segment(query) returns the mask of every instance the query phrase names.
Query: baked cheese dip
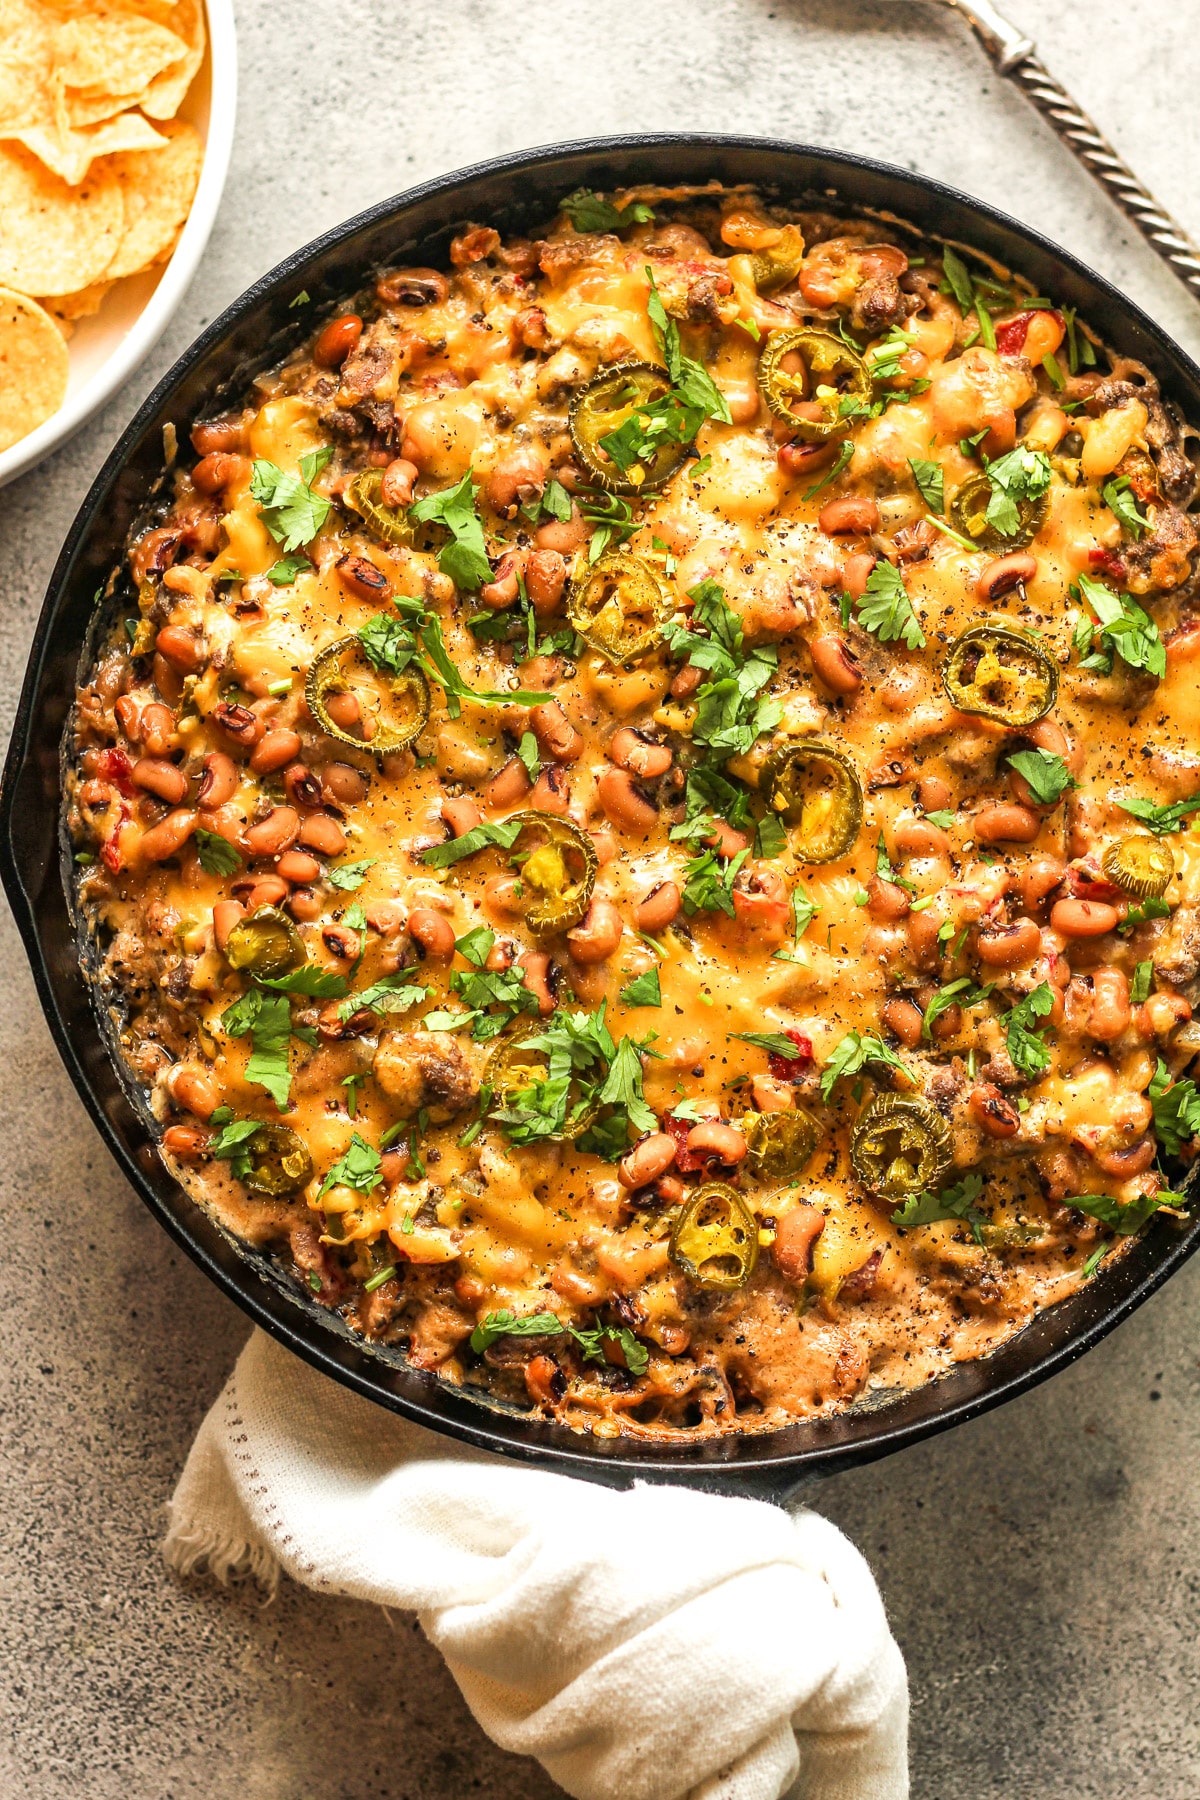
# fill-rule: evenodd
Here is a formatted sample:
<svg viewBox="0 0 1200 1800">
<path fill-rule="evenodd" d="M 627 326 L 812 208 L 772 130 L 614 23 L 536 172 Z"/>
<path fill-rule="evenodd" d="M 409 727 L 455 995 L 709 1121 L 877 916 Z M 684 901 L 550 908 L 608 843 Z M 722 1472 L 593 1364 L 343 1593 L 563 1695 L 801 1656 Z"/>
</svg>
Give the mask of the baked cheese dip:
<svg viewBox="0 0 1200 1800">
<path fill-rule="evenodd" d="M 68 815 L 83 908 L 124 1060 L 161 1124 L 161 1154 L 200 1203 L 369 1341 L 488 1398 L 611 1437 L 763 1431 L 910 1387 L 990 1351 L 1120 1252 L 1159 1209 L 1178 1216 L 1200 1105 L 1188 1068 L 1200 1045 L 1200 886 L 1195 485 L 1188 435 L 1144 366 L 1110 355 L 1084 322 L 970 249 L 718 188 L 572 194 L 543 238 L 506 241 L 482 224 L 452 241 L 449 268 L 392 268 L 255 384 L 245 407 L 200 421 L 109 589 L 116 622 L 78 695 Z"/>
</svg>

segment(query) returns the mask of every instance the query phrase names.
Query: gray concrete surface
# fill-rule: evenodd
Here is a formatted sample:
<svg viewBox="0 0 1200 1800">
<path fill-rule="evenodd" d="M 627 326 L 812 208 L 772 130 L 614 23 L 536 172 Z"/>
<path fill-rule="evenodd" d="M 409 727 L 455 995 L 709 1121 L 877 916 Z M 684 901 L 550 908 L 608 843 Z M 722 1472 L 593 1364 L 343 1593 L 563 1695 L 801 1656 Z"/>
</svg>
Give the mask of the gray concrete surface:
<svg viewBox="0 0 1200 1800">
<path fill-rule="evenodd" d="M 245 1337 L 245 1321 L 173 1249 L 117 1175 L 70 1089 L 44 1028 L 10 921 L 3 919 L 0 1061 L 5 1256 L 0 1274 L 0 1794 L 24 1800 L 295 1800 L 547 1800 L 556 1790 L 534 1765 L 500 1754 L 476 1730 L 440 1662 L 409 1621 L 287 1588 L 274 1606 L 167 1578 L 157 1557 L 162 1509 L 194 1430 Z M 1028 219 L 1112 276 L 1196 351 L 1200 315 L 948 17 L 913 0 L 492 0 L 242 1 L 240 121 L 231 177 L 208 257 L 162 346 L 101 417 L 46 465 L 0 495 L 1 701 L 8 719 L 51 561 L 92 476 L 138 399 L 207 320 L 276 259 L 349 213 L 416 180 L 491 153 L 594 131 L 679 127 L 773 133 L 859 150 L 941 176 Z M 1200 1644 L 1195 1625 L 1200 1525 L 1194 1473 L 1200 1430 L 1200 1371 L 1192 1309 L 1200 1299 L 1197 1263 L 1097 1351 L 1037 1393 L 925 1447 L 829 1482 L 816 1498 L 874 1562 L 912 1675 L 914 1796 L 929 1800 L 1188 1800 L 1200 1792 Z M 1168 204 L 1200 234 L 1197 0 L 1011 0 L 1011 10 Z"/>
</svg>

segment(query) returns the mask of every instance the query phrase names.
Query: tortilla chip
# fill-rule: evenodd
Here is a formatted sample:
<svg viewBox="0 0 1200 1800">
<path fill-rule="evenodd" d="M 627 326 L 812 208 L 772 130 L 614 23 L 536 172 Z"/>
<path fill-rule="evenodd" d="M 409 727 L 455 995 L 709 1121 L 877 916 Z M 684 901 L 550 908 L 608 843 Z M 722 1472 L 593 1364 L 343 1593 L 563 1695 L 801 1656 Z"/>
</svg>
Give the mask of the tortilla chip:
<svg viewBox="0 0 1200 1800">
<path fill-rule="evenodd" d="M 99 123 L 116 115 L 137 108 L 140 96 L 136 93 L 117 95 L 110 94 L 82 95 L 73 90 L 65 90 L 65 110 L 68 127 L 77 130 Z"/>
<path fill-rule="evenodd" d="M 71 185 L 77 185 L 84 180 L 94 159 L 123 151 L 163 148 L 166 141 L 140 112 L 127 112 L 78 132 L 63 124 L 53 129 L 39 127 L 11 134 L 39 158 L 51 170 Z"/>
<path fill-rule="evenodd" d="M 189 46 L 174 32 L 135 11 L 98 0 L 94 7 L 59 24 L 52 35 L 56 71 L 67 87 L 90 95 L 139 94 L 157 75 L 186 56 Z"/>
<path fill-rule="evenodd" d="M 162 121 L 159 127 L 168 141 L 165 149 L 128 152 L 112 158 L 110 162 L 122 185 L 125 209 L 124 233 L 114 259 L 104 274 L 110 279 L 132 274 L 161 258 L 172 247 L 178 231 L 187 216 L 195 194 L 204 154 L 201 140 L 191 125 L 179 120 Z"/>
<path fill-rule="evenodd" d="M 147 116 L 156 120 L 171 118 L 175 116 L 202 62 L 206 40 L 205 25 L 201 0 L 175 0 L 169 10 L 170 28 L 188 45 L 185 54 L 160 74 L 146 88 L 140 98 L 141 109 Z"/>
<path fill-rule="evenodd" d="M 124 204 L 122 184 L 112 168 L 103 163 L 77 187 L 67 185 L 18 142 L 0 142 L 0 283 L 28 294 L 61 295 L 73 293 L 101 279 L 117 252 L 123 232 Z"/>
<path fill-rule="evenodd" d="M 20 130 L 35 126 L 49 117 L 46 92 L 47 70 L 38 62 L 15 55 L 6 47 L 0 47 L 0 136 L 9 136 Z"/>
<path fill-rule="evenodd" d="M 0 287 L 0 452 L 29 434 L 60 407 L 66 393 L 69 369 L 68 353 L 60 331 L 44 309 L 27 296 Z"/>
<path fill-rule="evenodd" d="M 97 313 L 110 290 L 116 283 L 112 280 L 102 280 L 71 294 L 53 297 L 43 297 L 40 302 L 48 313 L 59 323 L 71 322 L 79 318 L 92 316 Z"/>
</svg>

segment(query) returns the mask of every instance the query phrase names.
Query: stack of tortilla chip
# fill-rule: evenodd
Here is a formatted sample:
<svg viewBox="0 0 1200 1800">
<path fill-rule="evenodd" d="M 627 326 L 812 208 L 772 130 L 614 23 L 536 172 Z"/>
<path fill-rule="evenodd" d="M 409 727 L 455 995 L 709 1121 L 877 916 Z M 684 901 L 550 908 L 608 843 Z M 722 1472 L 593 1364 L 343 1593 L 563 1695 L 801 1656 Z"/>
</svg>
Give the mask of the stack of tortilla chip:
<svg viewBox="0 0 1200 1800">
<path fill-rule="evenodd" d="M 97 312 L 114 283 L 169 259 L 192 204 L 203 158 L 203 144 L 192 126 L 175 117 L 204 56 L 203 0 L 0 0 L 0 452 L 33 430 L 63 404 L 69 371 L 66 343 L 77 319 Z"/>
</svg>

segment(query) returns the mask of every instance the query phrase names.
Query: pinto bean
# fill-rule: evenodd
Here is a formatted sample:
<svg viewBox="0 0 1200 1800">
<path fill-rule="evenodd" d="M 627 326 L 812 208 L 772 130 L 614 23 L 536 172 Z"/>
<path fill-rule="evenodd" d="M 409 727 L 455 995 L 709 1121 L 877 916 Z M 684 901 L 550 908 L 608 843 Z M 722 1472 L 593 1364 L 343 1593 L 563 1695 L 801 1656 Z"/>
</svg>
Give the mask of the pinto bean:
<svg viewBox="0 0 1200 1800">
<path fill-rule="evenodd" d="M 910 961 L 919 971 L 932 973 L 939 969 L 942 961 L 942 948 L 937 935 L 943 920 L 931 911 L 927 910 L 919 913 L 910 913 L 905 926 Z"/>
<path fill-rule="evenodd" d="M 163 657 L 172 668 L 185 675 L 197 672 L 206 662 L 206 653 L 203 644 L 193 631 L 181 626 L 165 625 L 158 631 L 155 642 L 157 653 Z"/>
<path fill-rule="evenodd" d="M 169 761 L 159 758 L 143 757 L 134 763 L 129 777 L 135 785 L 170 805 L 178 805 L 186 798 L 188 790 L 188 778 L 181 769 Z"/>
<path fill-rule="evenodd" d="M 312 888 L 307 886 L 294 888 L 285 902 L 286 909 L 297 922 L 312 922 L 319 918 L 324 908 L 324 903 L 319 893 Z"/>
<path fill-rule="evenodd" d="M 1017 1135 L 1020 1129 L 1020 1114 L 1017 1108 L 993 1083 L 980 1083 L 973 1088 L 968 1098 L 968 1111 L 973 1121 L 989 1136 L 1000 1139 L 1006 1139 Z"/>
<path fill-rule="evenodd" d="M 252 913 L 262 906 L 278 906 L 288 897 L 289 889 L 288 883 L 275 873 L 256 876 L 248 887 L 238 889 L 248 911 Z"/>
<path fill-rule="evenodd" d="M 1123 971 L 1115 967 L 1101 967 L 1092 971 L 1093 998 L 1088 1024 L 1088 1035 L 1100 1042 L 1111 1043 L 1121 1036 L 1131 1023 L 1132 1015 L 1128 980 Z"/>
<path fill-rule="evenodd" d="M 567 563 L 560 551 L 552 548 L 538 548 L 530 554 L 526 565 L 525 578 L 526 590 L 535 614 L 540 618 L 552 616 L 558 612 L 566 582 Z"/>
<path fill-rule="evenodd" d="M 244 478 L 250 467 L 248 459 L 242 455 L 224 452 L 214 452 L 207 455 L 195 464 L 191 472 L 192 482 L 199 491 L 210 496 L 218 494 L 234 483 Z"/>
<path fill-rule="evenodd" d="M 321 874 L 321 866 L 315 857 L 301 851 L 287 850 L 277 858 L 276 869 L 281 878 L 289 882 L 308 885 L 318 880 Z"/>
<path fill-rule="evenodd" d="M 375 293 L 385 304 L 419 308 L 442 303 L 448 296 L 448 279 L 436 269 L 420 267 L 389 272 L 376 282 Z"/>
<path fill-rule="evenodd" d="M 195 1064 L 181 1063 L 170 1071 L 165 1084 L 172 1100 L 180 1110 L 190 1112 L 207 1122 L 221 1103 L 221 1090 L 211 1074 Z"/>
<path fill-rule="evenodd" d="M 846 557 L 842 567 L 842 587 L 854 598 L 861 598 L 878 559 L 873 552 L 858 552 Z"/>
<path fill-rule="evenodd" d="M 557 700 L 533 706 L 529 715 L 529 725 L 543 754 L 559 763 L 574 763 L 582 754 L 584 745 L 582 736 L 570 722 Z"/>
<path fill-rule="evenodd" d="M 691 697 L 704 682 L 705 672 L 695 665 L 686 662 L 672 679 L 669 690 L 670 697 L 677 700 L 685 700 Z"/>
<path fill-rule="evenodd" d="M 995 601 L 1018 586 L 1034 580 L 1038 572 L 1037 558 L 1029 552 L 1014 552 L 993 559 L 987 563 L 977 579 L 975 590 L 977 598 L 985 602 Z"/>
<path fill-rule="evenodd" d="M 300 815 L 290 806 L 276 806 L 263 820 L 245 830 L 244 841 L 248 854 L 253 857 L 273 857 L 288 849 L 296 841 L 301 825 Z"/>
<path fill-rule="evenodd" d="M 304 763 L 296 762 L 286 769 L 284 775 L 284 785 L 289 801 L 299 809 L 306 810 L 318 807 L 322 804 L 322 791 L 318 779 Z"/>
<path fill-rule="evenodd" d="M 650 1132 L 620 1161 L 617 1171 L 617 1178 L 621 1185 L 632 1190 L 648 1185 L 663 1176 L 675 1164 L 676 1146 L 671 1136 L 663 1132 Z"/>
<path fill-rule="evenodd" d="M 238 703 L 222 701 L 215 706 L 211 715 L 212 721 L 228 736 L 247 750 L 252 750 L 259 742 L 265 733 L 264 723 L 251 709 Z"/>
<path fill-rule="evenodd" d="M 630 770 L 612 767 L 602 771 L 597 783 L 597 796 L 604 813 L 617 828 L 641 836 L 646 836 L 659 820 L 657 810 L 639 793 Z"/>
<path fill-rule="evenodd" d="M 158 702 L 151 702 L 142 709 L 138 722 L 139 738 L 144 749 L 150 756 L 164 756 L 173 746 L 175 741 L 176 725 L 175 715 L 170 708 Z"/>
<path fill-rule="evenodd" d="M 366 798 L 367 790 L 367 781 L 361 772 L 348 763 L 331 762 L 322 769 L 320 776 L 322 796 L 326 804 L 344 807 L 356 805 Z"/>
<path fill-rule="evenodd" d="M 786 934 L 790 908 L 790 897 L 786 882 L 777 869 L 764 862 L 745 863 L 734 880 L 731 897 L 736 921 L 742 930 L 754 933 L 764 944 L 781 942 Z"/>
<path fill-rule="evenodd" d="M 976 950 L 980 961 L 993 967 L 1011 968 L 1033 961 L 1041 948 L 1041 933 L 1036 921 L 1023 917 L 1010 922 L 997 920 L 983 925 L 979 928 L 976 939 Z"/>
<path fill-rule="evenodd" d="M 893 1032 L 908 1049 L 916 1048 L 920 1041 L 924 1014 L 920 1007 L 910 1000 L 895 996 L 886 1002 L 881 1011 L 881 1022 Z"/>
<path fill-rule="evenodd" d="M 1086 939 L 1101 936 L 1115 929 L 1119 921 L 1119 916 L 1115 907 L 1104 902 L 1091 901 L 1073 897 L 1059 899 L 1051 908 L 1050 919 L 1051 928 L 1065 937 Z"/>
<path fill-rule="evenodd" d="M 419 470 L 415 464 L 401 457 L 394 459 L 385 466 L 381 482 L 380 498 L 385 506 L 402 511 L 412 504 L 414 486 L 419 476 Z"/>
<path fill-rule="evenodd" d="M 541 458 L 532 446 L 517 446 L 493 466 L 485 481 L 484 492 L 488 504 L 502 515 L 511 516 L 518 506 L 531 501 L 543 492 L 547 473 Z"/>
<path fill-rule="evenodd" d="M 1023 906 L 1030 912 L 1043 902 L 1049 893 L 1061 884 L 1066 875 L 1066 865 L 1060 858 L 1043 856 L 1031 858 L 1025 865 L 1018 876 L 1018 886 Z"/>
<path fill-rule="evenodd" d="M 592 900 L 582 920 L 567 933 L 567 942 L 574 960 L 584 964 L 595 964 L 607 960 L 619 945 L 623 930 L 623 922 L 618 908 L 608 899 L 597 897 Z"/>
<path fill-rule="evenodd" d="M 546 1017 L 553 1013 L 558 1003 L 551 984 L 553 967 L 552 959 L 548 952 L 540 951 L 529 951 L 523 955 L 521 967 L 523 985 L 534 995 L 538 1003 L 539 1016 Z"/>
<path fill-rule="evenodd" d="M 801 1201 L 781 1215 L 777 1221 L 770 1254 L 775 1266 L 786 1279 L 796 1282 L 804 1281 L 812 1271 L 815 1245 L 825 1226 L 825 1214 L 816 1206 Z"/>
<path fill-rule="evenodd" d="M 866 910 L 874 918 L 884 920 L 896 920 L 906 917 L 911 910 L 911 901 L 902 887 L 877 875 L 871 875 L 866 888 L 868 896 Z"/>
<path fill-rule="evenodd" d="M 894 836 L 897 853 L 903 856 L 936 856 L 948 854 L 950 847 L 950 841 L 947 833 L 924 818 L 907 818 L 898 822 L 894 828 Z"/>
<path fill-rule="evenodd" d="M 1008 843 L 1030 843 L 1034 841 L 1041 827 L 1041 820 L 1037 813 L 1025 806 L 1007 803 L 997 803 L 983 807 L 974 817 L 973 828 L 976 841 L 985 845 Z"/>
<path fill-rule="evenodd" d="M 544 767 L 528 798 L 528 806 L 532 809 L 562 815 L 568 812 L 570 800 L 570 788 L 564 771 L 557 766 Z"/>
<path fill-rule="evenodd" d="M 161 1141 L 163 1151 L 184 1163 L 198 1163 L 203 1161 L 208 1154 L 211 1142 L 210 1134 L 192 1126 L 171 1126 L 164 1131 Z"/>
<path fill-rule="evenodd" d="M 677 918 L 681 909 L 682 899 L 678 885 L 672 881 L 663 881 L 656 884 L 638 905 L 636 912 L 637 929 L 647 934 L 654 935 L 667 927 Z"/>
<path fill-rule="evenodd" d="M 314 813 L 305 818 L 299 830 L 298 841 L 305 848 L 313 851 L 321 856 L 330 857 L 340 855 L 346 848 L 347 840 L 344 832 L 335 819 L 324 813 Z"/>
<path fill-rule="evenodd" d="M 214 940 L 219 951 L 224 952 L 229 935 L 235 925 L 246 916 L 245 909 L 238 900 L 220 900 L 213 906 L 212 915 Z"/>
<path fill-rule="evenodd" d="M 453 927 L 445 915 L 432 908 L 418 907 L 411 912 L 408 923 L 409 932 L 414 941 L 423 949 L 427 957 L 435 961 L 449 961 L 454 955 L 455 936 Z"/>
<path fill-rule="evenodd" d="M 338 558 L 335 564 L 335 572 L 342 587 L 351 596 L 363 602 L 381 604 L 392 595 L 392 584 L 382 569 L 365 556 L 347 553 Z"/>
<path fill-rule="evenodd" d="M 190 434 L 191 443 L 198 456 L 203 457 L 215 451 L 230 451 L 242 448 L 245 442 L 245 428 L 240 414 L 200 422 L 192 427 Z"/>
<path fill-rule="evenodd" d="M 267 731 L 251 755 L 250 768 L 255 774 L 264 775 L 272 773 L 295 760 L 301 749 L 301 739 L 295 731 L 283 727 Z"/>
<path fill-rule="evenodd" d="M 619 767 L 630 771 L 636 776 L 647 779 L 654 779 L 664 774 L 672 765 L 673 753 L 668 746 L 652 741 L 631 727 L 621 727 L 614 734 L 608 746 L 608 757 Z"/>
<path fill-rule="evenodd" d="M 535 549 L 559 552 L 565 557 L 570 555 L 590 538 L 592 528 L 588 521 L 583 518 L 577 506 L 573 503 L 570 521 L 551 520 L 539 527 L 534 536 Z"/>
<path fill-rule="evenodd" d="M 328 321 L 320 331 L 314 344 L 312 353 L 313 359 L 319 366 L 331 369 L 341 367 L 357 347 L 363 331 L 363 321 L 357 314 L 346 313 Z"/>
<path fill-rule="evenodd" d="M 1153 1137 L 1147 1136 L 1131 1145 L 1105 1149 L 1099 1146 L 1092 1154 L 1093 1160 L 1102 1173 L 1122 1180 L 1131 1178 L 1145 1172 L 1152 1166 L 1157 1154 L 1157 1143 Z"/>
<path fill-rule="evenodd" d="M 141 858 L 147 862 L 161 862 L 177 854 L 196 829 L 198 818 L 194 810 L 181 808 L 171 812 L 142 836 L 138 847 Z"/>
<path fill-rule="evenodd" d="M 880 510 L 874 498 L 865 496 L 848 496 L 831 500 L 822 507 L 818 517 L 819 529 L 828 535 L 855 534 L 867 535 L 878 530 L 881 522 Z"/>
<path fill-rule="evenodd" d="M 1136 1011 L 1135 1022 L 1139 1035 L 1147 1039 L 1154 1037 L 1166 1037 L 1178 1025 L 1190 1019 L 1192 1015 L 1191 1004 L 1180 994 L 1154 993 Z"/>
<path fill-rule="evenodd" d="M 524 765 L 518 757 L 514 756 L 492 777 L 483 791 L 484 805 L 491 810 L 503 810 L 517 805 L 529 792 L 532 785 Z"/>
<path fill-rule="evenodd" d="M 362 711 L 360 702 L 354 693 L 347 690 L 326 695 L 324 703 L 327 712 L 334 725 L 344 731 L 349 731 L 362 720 Z"/>
<path fill-rule="evenodd" d="M 442 799 L 440 810 L 442 819 L 449 827 L 455 838 L 464 836 L 482 822 L 482 815 L 479 807 L 473 799 L 464 797 Z"/>
<path fill-rule="evenodd" d="M 848 695 L 858 692 L 863 683 L 862 671 L 846 639 L 838 633 L 824 633 L 813 639 L 809 646 L 814 672 L 834 693 Z"/>
<path fill-rule="evenodd" d="M 692 1153 L 713 1158 L 728 1166 L 734 1166 L 746 1157 L 748 1145 L 741 1131 L 722 1120 L 703 1120 L 691 1128 L 687 1135 L 686 1148 Z"/>
</svg>

